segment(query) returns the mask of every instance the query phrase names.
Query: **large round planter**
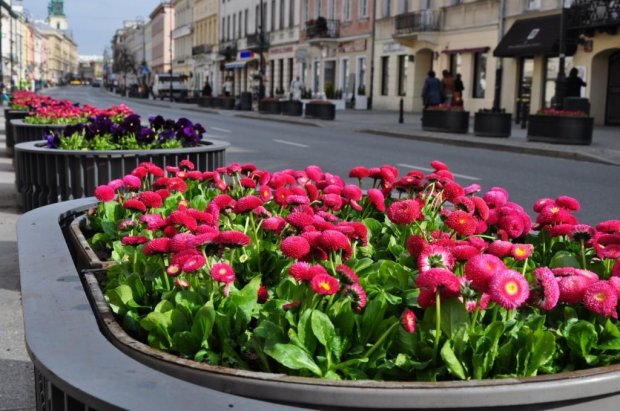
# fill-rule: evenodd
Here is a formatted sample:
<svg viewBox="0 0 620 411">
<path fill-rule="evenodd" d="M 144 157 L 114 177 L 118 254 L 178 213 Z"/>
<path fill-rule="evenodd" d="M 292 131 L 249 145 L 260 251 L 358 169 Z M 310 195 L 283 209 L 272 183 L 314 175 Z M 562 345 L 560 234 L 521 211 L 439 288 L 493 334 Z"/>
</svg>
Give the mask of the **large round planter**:
<svg viewBox="0 0 620 411">
<path fill-rule="evenodd" d="M 10 121 L 13 127 L 14 139 L 14 145 L 25 142 L 44 140 L 44 131 L 47 129 L 58 132 L 63 130 L 67 125 L 49 124 L 33 124 L 25 123 L 23 119 L 17 119 Z"/>
<path fill-rule="evenodd" d="M 491 112 L 477 112 L 474 117 L 474 135 L 484 137 L 501 137 L 503 138 L 510 137 L 511 133 L 511 113 Z"/>
<path fill-rule="evenodd" d="M 16 172 L 16 183 L 20 205 L 26 211 L 49 204 L 93 195 L 96 187 L 113 179 L 122 177 L 129 173 L 141 162 L 152 162 L 161 167 L 176 165 L 183 159 L 191 160 L 199 169 L 212 170 L 225 164 L 225 149 L 230 145 L 225 142 L 212 140 L 195 147 L 175 149 L 130 150 L 88 151 L 52 149 L 46 148 L 44 142 L 29 142 L 17 144 L 15 148 Z"/>
<path fill-rule="evenodd" d="M 290 116 L 302 116 L 303 112 L 303 102 L 296 100 L 281 101 L 282 110 L 282 114 Z"/>
<path fill-rule="evenodd" d="M 541 142 L 557 144 L 578 145 L 590 145 L 592 141 L 594 118 L 589 117 L 552 116 L 544 115 L 531 115 L 529 119 L 527 133 L 527 141 Z"/>
<path fill-rule="evenodd" d="M 287 409 L 286 404 L 314 409 L 431 409 L 454 410 L 460 409 L 527 410 L 561 409 L 566 410 L 615 410 L 620 399 L 620 365 L 536 377 L 473 381 L 427 382 L 334 381 L 236 370 L 211 366 L 176 357 L 154 350 L 142 353 L 140 343 L 130 340 L 120 340 L 114 329 L 119 329 L 98 292 L 98 286 L 92 274 L 93 269 L 74 265 L 72 248 L 67 244 L 63 233 L 75 215 L 80 215 L 92 204 L 92 198 L 45 206 L 25 214 L 18 222 L 18 244 L 26 344 L 34 365 L 38 397 L 45 398 L 55 395 L 61 406 L 68 403 L 100 409 L 204 409 L 206 403 L 212 409 Z"/>
<path fill-rule="evenodd" d="M 5 109 L 4 116 L 5 114 L 5 122 L 6 150 L 8 155 L 11 156 L 13 155 L 13 148 L 15 143 L 14 136 L 13 127 L 11 123 L 12 120 L 24 119 L 28 115 L 28 111 L 22 110 L 15 110 Z"/>
<path fill-rule="evenodd" d="M 308 102 L 305 106 L 305 117 L 318 119 L 325 120 L 335 120 L 335 105 L 331 103 L 318 103 Z"/>
<path fill-rule="evenodd" d="M 271 99 L 264 99 L 258 102 L 259 112 L 263 114 L 281 114 L 282 112 L 281 102 L 279 100 Z"/>
<path fill-rule="evenodd" d="M 435 131 L 451 133 L 467 133 L 469 126 L 469 111 L 449 110 L 423 110 L 422 127 L 424 131 Z"/>
</svg>

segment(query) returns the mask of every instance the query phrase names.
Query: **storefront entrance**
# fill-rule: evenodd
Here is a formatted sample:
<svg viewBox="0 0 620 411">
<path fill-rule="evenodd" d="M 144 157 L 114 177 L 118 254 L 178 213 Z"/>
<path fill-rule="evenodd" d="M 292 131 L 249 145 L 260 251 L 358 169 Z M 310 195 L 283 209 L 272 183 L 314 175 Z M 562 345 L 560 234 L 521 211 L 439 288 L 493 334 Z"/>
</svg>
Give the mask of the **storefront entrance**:
<svg viewBox="0 0 620 411">
<path fill-rule="evenodd" d="M 607 125 L 620 126 L 620 52 L 617 52 L 609 57 L 609 66 L 608 75 L 607 92 L 606 105 L 605 124 Z"/>
<path fill-rule="evenodd" d="M 532 87 L 534 72 L 534 63 L 533 58 L 530 57 L 520 58 L 519 73 L 519 77 L 517 97 L 515 110 L 517 122 L 521 120 L 522 116 L 526 116 L 529 115 L 532 92 Z"/>
</svg>

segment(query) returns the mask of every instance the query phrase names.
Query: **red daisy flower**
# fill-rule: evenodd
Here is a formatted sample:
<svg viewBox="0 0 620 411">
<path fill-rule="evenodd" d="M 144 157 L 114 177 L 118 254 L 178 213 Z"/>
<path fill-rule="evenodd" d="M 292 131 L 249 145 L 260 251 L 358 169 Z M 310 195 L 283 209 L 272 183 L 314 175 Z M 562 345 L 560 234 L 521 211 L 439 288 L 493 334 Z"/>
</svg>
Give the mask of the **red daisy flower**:
<svg viewBox="0 0 620 411">
<path fill-rule="evenodd" d="M 170 245 L 170 251 L 177 253 L 192 247 L 191 245 L 194 240 L 195 235 L 188 233 L 178 233 L 171 238 Z"/>
<path fill-rule="evenodd" d="M 340 287 L 338 280 L 332 276 L 325 274 L 318 274 L 313 277 L 311 281 L 311 287 L 314 292 L 321 295 L 331 295 L 337 293 Z"/>
<path fill-rule="evenodd" d="M 314 220 L 312 215 L 306 213 L 300 212 L 292 212 L 287 216 L 285 220 L 291 225 L 299 229 L 302 229 L 307 226 L 312 225 Z"/>
<path fill-rule="evenodd" d="M 322 180 L 324 174 L 322 170 L 319 166 L 315 165 L 311 165 L 306 167 L 305 172 L 309 179 L 310 179 L 316 182 Z"/>
<path fill-rule="evenodd" d="M 516 271 L 512 270 L 504 270 L 499 272 L 493 277 L 489 283 L 488 291 L 491 297 L 491 299 L 501 306 L 509 310 L 517 308 L 526 301 L 529 295 L 529 284 L 525 277 Z"/>
<path fill-rule="evenodd" d="M 280 234 L 284 228 L 286 224 L 286 220 L 278 216 L 270 217 L 262 220 L 261 224 L 261 228 L 267 231 L 273 232 L 277 234 Z"/>
<path fill-rule="evenodd" d="M 328 251 L 337 251 L 344 250 L 343 258 L 346 259 L 350 256 L 351 252 L 351 245 L 349 240 L 344 234 L 339 231 L 335 230 L 327 230 L 322 232 L 319 241 L 320 246 L 324 249 Z"/>
<path fill-rule="evenodd" d="M 108 185 L 99 185 L 95 190 L 95 197 L 96 197 L 98 201 L 105 202 L 114 200 L 115 196 L 116 196 L 115 189 Z"/>
<path fill-rule="evenodd" d="M 556 278 L 551 270 L 546 267 L 539 267 L 534 270 L 534 274 L 536 281 L 536 287 L 532 292 L 529 299 L 540 308 L 544 310 L 551 310 L 557 305 L 560 295 L 560 289 Z"/>
<path fill-rule="evenodd" d="M 508 241 L 496 240 L 489 245 L 487 249 L 488 253 L 493 255 L 499 258 L 503 258 L 511 255 L 512 249 L 514 244 Z"/>
<path fill-rule="evenodd" d="M 593 239 L 593 246 L 599 258 L 620 259 L 620 234 L 605 234 L 597 231 Z"/>
<path fill-rule="evenodd" d="M 186 170 L 193 170 L 195 169 L 195 165 L 194 164 L 191 160 L 185 159 L 184 159 L 180 161 L 179 164 L 180 167 L 185 169 Z"/>
<path fill-rule="evenodd" d="M 131 175 L 135 176 L 139 178 L 144 178 L 148 173 L 148 172 L 147 168 L 139 166 L 132 170 Z"/>
<path fill-rule="evenodd" d="M 174 283 L 175 287 L 182 290 L 187 289 L 190 287 L 190 284 L 188 280 L 183 278 L 176 278 L 174 281 Z"/>
<path fill-rule="evenodd" d="M 481 292 L 487 292 L 490 280 L 499 272 L 506 269 L 503 261 L 499 258 L 491 254 L 480 254 L 473 257 L 466 262 L 464 268 L 464 272 L 465 278 L 471 282 L 472 288 Z"/>
<path fill-rule="evenodd" d="M 216 205 L 219 210 L 223 210 L 227 208 L 233 208 L 235 203 L 235 200 L 230 196 L 226 194 L 219 194 L 213 199 L 211 203 Z"/>
<path fill-rule="evenodd" d="M 611 270 L 611 276 L 616 277 L 620 277 L 620 260 L 619 260 L 615 262 Z"/>
<path fill-rule="evenodd" d="M 164 201 L 170 196 L 170 192 L 167 189 L 164 188 L 156 190 L 156 192 L 162 199 Z"/>
<path fill-rule="evenodd" d="M 476 247 L 472 245 L 468 244 L 460 244 L 453 247 L 451 251 L 453 255 L 457 261 L 467 261 L 473 257 L 480 254 L 480 250 Z"/>
<path fill-rule="evenodd" d="M 180 266 L 176 264 L 171 264 L 166 268 L 166 272 L 168 276 L 173 277 L 178 276 L 182 271 Z"/>
<path fill-rule="evenodd" d="M 122 180 L 124 185 L 127 189 L 132 190 L 136 190 L 140 189 L 141 185 L 141 179 L 133 175 L 127 175 L 122 178 Z"/>
<path fill-rule="evenodd" d="M 343 295 L 350 297 L 352 301 L 352 307 L 355 312 L 361 313 L 365 307 L 367 302 L 367 296 L 365 291 L 361 285 L 356 283 L 345 287 L 343 291 Z"/>
<path fill-rule="evenodd" d="M 237 200 L 233 208 L 233 211 L 238 214 L 250 211 L 262 205 L 263 201 L 258 197 L 251 195 L 242 197 Z"/>
<path fill-rule="evenodd" d="M 198 270 L 204 266 L 206 261 L 205 257 L 201 254 L 195 254 L 188 258 L 183 262 L 182 267 L 183 272 L 190 273 Z"/>
<path fill-rule="evenodd" d="M 146 212 L 146 207 L 144 203 L 136 199 L 127 199 L 123 204 L 123 208 L 131 210 L 139 211 L 140 212 Z"/>
<path fill-rule="evenodd" d="M 336 266 L 336 272 L 341 282 L 347 285 L 358 284 L 359 282 L 359 278 L 355 272 L 349 267 L 345 265 L 341 264 L 341 265 Z"/>
<path fill-rule="evenodd" d="M 450 213 L 446 221 L 446 225 L 452 229 L 458 234 L 464 236 L 469 236 L 474 234 L 476 230 L 477 226 L 477 220 L 471 215 L 464 211 L 458 210 Z"/>
<path fill-rule="evenodd" d="M 262 284 L 261 284 L 257 292 L 257 301 L 259 304 L 263 304 L 268 301 L 269 296 L 268 289 Z"/>
<path fill-rule="evenodd" d="M 533 249 L 533 244 L 513 244 L 511 251 L 512 256 L 515 260 L 520 261 L 524 260 L 528 258 L 532 255 Z"/>
<path fill-rule="evenodd" d="M 221 231 L 218 235 L 214 242 L 224 245 L 233 246 L 246 246 L 250 244 L 251 240 L 247 235 L 242 232 L 236 231 Z"/>
<path fill-rule="evenodd" d="M 555 199 L 555 203 L 559 206 L 563 207 L 569 210 L 577 212 L 580 208 L 580 206 L 579 202 L 575 198 L 567 196 L 560 196 Z"/>
<path fill-rule="evenodd" d="M 401 319 L 402 325 L 406 332 L 410 334 L 414 333 L 416 326 L 416 318 L 415 314 L 412 310 L 408 309 L 403 312 Z"/>
<path fill-rule="evenodd" d="M 158 193 L 151 191 L 143 191 L 137 198 L 145 204 L 147 208 L 159 208 L 164 203 L 161 197 Z"/>
<path fill-rule="evenodd" d="M 598 281 L 587 288 L 584 293 L 583 298 L 583 302 L 586 307 L 587 308 L 594 313 L 600 314 L 606 317 L 612 317 L 616 319 L 618 318 L 617 310 L 618 296 L 615 287 L 608 281 Z"/>
<path fill-rule="evenodd" d="M 455 259 L 451 252 L 446 248 L 439 245 L 431 244 L 425 247 L 420 253 L 418 257 L 418 268 L 420 272 L 426 271 L 433 268 L 441 268 L 450 270 L 454 267 Z"/>
<path fill-rule="evenodd" d="M 386 213 L 388 217 L 394 224 L 401 225 L 405 225 L 413 223 L 418 217 L 420 213 L 420 209 L 419 205 L 416 201 L 412 200 L 403 200 L 401 201 L 397 201 L 391 204 L 390 205 L 387 210 Z"/>
<path fill-rule="evenodd" d="M 118 228 L 120 230 L 124 230 L 130 228 L 132 228 L 136 226 L 136 222 L 132 220 L 124 220 L 119 223 Z"/>
<path fill-rule="evenodd" d="M 417 259 L 422 251 L 427 245 L 426 239 L 421 235 L 416 234 L 412 234 L 407 238 L 406 243 L 406 247 L 409 253 L 413 258 Z"/>
<path fill-rule="evenodd" d="M 324 206 L 332 210 L 337 211 L 341 209 L 343 204 L 343 200 L 341 196 L 338 194 L 332 193 L 328 193 L 330 194 L 324 194 L 321 198 L 322 203 L 323 201 Z"/>
<path fill-rule="evenodd" d="M 186 191 L 187 190 L 187 186 L 185 182 L 185 181 L 180 178 L 174 177 L 175 178 L 170 178 L 167 183 L 167 187 L 166 188 L 171 192 L 178 192 L 182 193 Z"/>
<path fill-rule="evenodd" d="M 310 281 L 312 277 L 309 273 L 310 271 L 310 264 L 306 262 L 294 262 L 289 268 L 289 274 L 299 282 Z"/>
<path fill-rule="evenodd" d="M 143 244 L 147 242 L 148 242 L 148 238 L 144 236 L 128 236 L 121 238 L 121 243 L 124 245 L 136 245 Z"/>
<path fill-rule="evenodd" d="M 607 220 L 602 222 L 601 222 L 596 225 L 596 230 L 602 232 L 611 234 L 616 233 L 620 233 L 620 220 Z"/>
<path fill-rule="evenodd" d="M 310 245 L 306 239 L 300 236 L 291 236 L 284 239 L 279 247 L 284 255 L 290 258 L 299 259 L 303 258 L 310 253 Z"/>
<path fill-rule="evenodd" d="M 358 201 L 362 199 L 363 193 L 361 189 L 358 186 L 349 184 L 345 186 L 342 192 L 342 196 L 350 200 Z"/>
<path fill-rule="evenodd" d="M 192 231 L 196 229 L 197 225 L 198 225 L 196 219 L 194 218 L 188 213 L 184 211 L 175 210 L 169 215 L 168 220 L 170 223 L 182 226 Z"/>
<path fill-rule="evenodd" d="M 146 255 L 150 255 L 158 253 L 168 253 L 170 250 L 170 239 L 165 237 L 160 238 L 156 238 L 148 242 L 145 246 L 143 252 Z"/>
<path fill-rule="evenodd" d="M 594 228 L 588 225 L 584 224 L 578 224 L 572 226 L 571 234 L 569 233 L 570 238 L 576 241 L 582 241 L 586 242 L 592 239 L 595 233 Z"/>
<path fill-rule="evenodd" d="M 215 263 L 212 267 L 210 272 L 213 279 L 216 281 L 228 284 L 235 281 L 235 273 L 233 269 L 229 264 L 223 263 Z"/>
<path fill-rule="evenodd" d="M 360 166 L 356 166 L 350 170 L 348 175 L 351 179 L 352 178 L 362 179 L 370 176 L 370 172 L 367 167 Z"/>
<path fill-rule="evenodd" d="M 448 270 L 439 268 L 434 268 L 427 271 L 420 272 L 416 281 L 416 285 L 423 291 L 429 292 L 434 296 L 438 293 L 443 298 L 450 298 L 458 296 L 460 293 L 461 281 L 455 274 Z"/>
</svg>

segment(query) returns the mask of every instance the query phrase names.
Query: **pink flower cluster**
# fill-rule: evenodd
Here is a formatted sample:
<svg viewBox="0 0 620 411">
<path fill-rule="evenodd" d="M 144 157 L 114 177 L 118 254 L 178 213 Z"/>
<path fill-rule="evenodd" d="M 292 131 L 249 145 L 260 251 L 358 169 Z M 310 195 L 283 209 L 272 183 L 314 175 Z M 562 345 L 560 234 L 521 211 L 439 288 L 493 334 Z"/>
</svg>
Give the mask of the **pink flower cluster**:
<svg viewBox="0 0 620 411">
<path fill-rule="evenodd" d="M 123 104 L 117 105 L 102 109 L 87 104 L 82 107 L 77 106 L 72 102 L 68 100 L 57 100 L 49 98 L 42 98 L 32 101 L 31 108 L 28 116 L 25 121 L 31 124 L 73 124 L 85 121 L 89 117 L 104 115 L 116 121 L 121 120 L 134 112 L 130 108 Z"/>
</svg>

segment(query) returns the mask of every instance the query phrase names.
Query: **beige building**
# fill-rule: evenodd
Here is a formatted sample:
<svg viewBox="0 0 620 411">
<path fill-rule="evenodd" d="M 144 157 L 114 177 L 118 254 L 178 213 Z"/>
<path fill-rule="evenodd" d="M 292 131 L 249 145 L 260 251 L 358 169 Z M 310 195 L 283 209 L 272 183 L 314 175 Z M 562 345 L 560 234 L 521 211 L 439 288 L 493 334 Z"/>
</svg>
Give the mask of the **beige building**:
<svg viewBox="0 0 620 411">
<path fill-rule="evenodd" d="M 193 36 L 193 2 L 189 0 L 173 0 L 173 5 L 175 20 L 174 28 L 171 34 L 172 39 L 174 43 L 174 55 L 172 67 L 174 74 L 180 74 L 191 93 L 193 84 L 193 67 L 194 65 L 192 56 Z"/>
<path fill-rule="evenodd" d="M 217 90 L 221 88 L 218 79 L 220 57 L 217 52 L 218 40 L 218 26 L 219 6 L 220 2 L 217 0 L 196 0 L 194 4 L 194 10 L 192 58 L 194 62 L 193 75 L 193 88 L 201 91 L 208 80 L 212 90 Z"/>
<path fill-rule="evenodd" d="M 162 2 L 149 14 L 151 29 L 151 60 L 149 63 L 152 73 L 167 73 L 171 68 L 171 62 L 174 50 L 170 35 L 171 31 L 174 27 L 174 10 L 170 2 Z"/>
</svg>

